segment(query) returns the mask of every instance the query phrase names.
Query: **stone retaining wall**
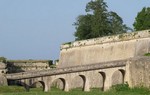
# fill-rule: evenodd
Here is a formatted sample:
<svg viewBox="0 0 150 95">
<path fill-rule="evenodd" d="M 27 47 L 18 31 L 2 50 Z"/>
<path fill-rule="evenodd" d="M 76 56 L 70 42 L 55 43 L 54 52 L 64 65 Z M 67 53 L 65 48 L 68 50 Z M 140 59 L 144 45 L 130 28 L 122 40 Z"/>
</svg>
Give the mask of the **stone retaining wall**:
<svg viewBox="0 0 150 95">
<path fill-rule="evenodd" d="M 122 60 L 132 58 L 138 56 L 142 56 L 146 53 L 150 52 L 150 30 L 146 30 L 144 31 L 135 32 L 129 33 L 116 35 L 114 36 L 110 36 L 99 38 L 92 39 L 80 41 L 70 42 L 72 43 L 62 45 L 61 47 L 60 56 L 58 67 L 60 68 L 64 67 L 77 66 L 91 64 L 103 62 L 108 62 L 118 60 Z"/>
</svg>

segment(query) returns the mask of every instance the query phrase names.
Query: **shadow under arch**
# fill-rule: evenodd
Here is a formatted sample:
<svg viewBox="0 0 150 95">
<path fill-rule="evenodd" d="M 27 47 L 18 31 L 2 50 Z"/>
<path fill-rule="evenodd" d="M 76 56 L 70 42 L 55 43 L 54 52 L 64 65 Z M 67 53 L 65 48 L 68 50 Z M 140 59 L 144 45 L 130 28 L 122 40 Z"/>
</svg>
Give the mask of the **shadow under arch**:
<svg viewBox="0 0 150 95">
<path fill-rule="evenodd" d="M 42 87 L 42 91 L 45 91 L 45 82 L 43 81 L 37 81 L 30 85 L 30 88 L 34 88 L 32 87 L 34 86 L 38 83 L 40 83 Z M 37 87 L 37 86 L 36 85 L 36 87 Z"/>
<path fill-rule="evenodd" d="M 87 77 L 84 75 L 78 75 L 74 77 L 71 83 L 72 88 L 71 86 L 72 89 L 79 88 L 81 88 L 82 91 L 88 91 L 89 90 L 88 87 L 89 89 L 88 85 L 89 86 L 88 82 L 89 84 Z"/>
<path fill-rule="evenodd" d="M 27 92 L 29 92 L 30 86 L 24 82 L 23 82 L 20 80 L 16 80 L 14 81 L 15 85 L 22 86 L 24 87 Z"/>
<path fill-rule="evenodd" d="M 111 78 L 112 80 L 112 86 L 115 85 L 120 84 L 124 84 L 125 72 L 125 70 L 121 69 L 119 69 L 113 73 Z"/>
<path fill-rule="evenodd" d="M 124 84 L 125 82 L 125 73 L 126 73 L 124 69 L 120 69 L 118 70 L 122 73 L 123 79 L 122 80 Z"/>
<path fill-rule="evenodd" d="M 58 79 L 54 79 L 51 83 L 51 86 L 49 87 L 55 87 L 60 89 L 64 91 L 68 91 L 69 90 L 68 87 L 68 83 L 65 78 L 56 78 Z"/>
<path fill-rule="evenodd" d="M 99 73 L 102 77 L 102 86 L 101 90 L 104 91 L 105 84 L 106 76 L 105 72 L 99 72 Z"/>
</svg>

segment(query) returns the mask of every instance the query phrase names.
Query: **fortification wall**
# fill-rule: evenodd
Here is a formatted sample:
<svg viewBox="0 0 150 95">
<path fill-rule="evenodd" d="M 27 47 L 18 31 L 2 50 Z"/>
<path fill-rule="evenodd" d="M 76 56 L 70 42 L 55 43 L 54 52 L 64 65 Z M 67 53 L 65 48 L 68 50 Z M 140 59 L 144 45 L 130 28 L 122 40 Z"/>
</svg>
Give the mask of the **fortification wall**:
<svg viewBox="0 0 150 95">
<path fill-rule="evenodd" d="M 6 67 L 5 63 L 1 62 L 0 63 L 0 86 L 6 86 L 7 84 L 7 80 L 5 76 L 7 69 L 6 71 Z"/>
<path fill-rule="evenodd" d="M 128 67 L 129 65 L 129 72 L 128 77 L 129 75 L 129 81 L 128 81 L 131 87 L 137 87 L 141 86 L 146 87 L 150 87 L 150 68 L 149 70 L 150 66 L 150 57 L 137 57 L 139 58 L 135 58 L 130 61 L 129 62 Z"/>
<path fill-rule="evenodd" d="M 8 72 L 11 73 L 23 72 L 28 71 L 32 71 L 45 70 L 50 69 L 50 65 L 52 65 L 52 61 L 48 60 L 8 60 L 7 63 Z"/>
<path fill-rule="evenodd" d="M 120 60 L 122 60 L 135 57 L 138 56 L 144 55 L 146 53 L 150 52 L 150 30 L 145 30 L 143 31 L 135 32 L 122 34 L 118 35 L 110 36 L 99 38 L 92 39 L 80 41 L 77 41 L 62 45 L 61 47 L 59 63 L 58 66 L 59 68 L 66 67 L 81 65 L 93 64 L 97 63 L 113 61 Z"/>
</svg>

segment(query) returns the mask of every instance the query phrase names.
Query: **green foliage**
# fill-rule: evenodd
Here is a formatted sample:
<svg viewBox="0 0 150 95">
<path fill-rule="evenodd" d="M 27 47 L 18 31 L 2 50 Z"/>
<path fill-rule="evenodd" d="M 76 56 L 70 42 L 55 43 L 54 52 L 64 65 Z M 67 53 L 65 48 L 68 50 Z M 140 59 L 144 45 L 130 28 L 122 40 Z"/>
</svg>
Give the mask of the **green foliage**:
<svg viewBox="0 0 150 95">
<path fill-rule="evenodd" d="M 8 86 L 0 87 L 0 95 L 150 95 L 150 90 L 148 88 L 140 87 L 132 88 L 128 88 L 128 85 L 124 84 L 126 85 L 121 84 L 123 85 L 118 85 L 111 87 L 113 88 L 109 90 L 105 92 L 104 92 L 97 88 L 91 89 L 91 91 L 89 92 L 83 92 L 81 88 L 79 89 L 74 89 L 68 92 L 65 92 L 57 88 L 51 88 L 51 91 L 47 92 L 43 92 L 42 89 L 43 88 L 32 88 L 31 87 L 30 92 L 26 92 L 23 87 L 12 86 Z"/>
<path fill-rule="evenodd" d="M 135 30 L 138 30 L 136 31 L 141 30 L 150 29 L 150 7 L 145 8 L 147 7 L 145 7 L 137 14 L 137 18 L 136 16 L 135 21 L 133 25 Z"/>
<path fill-rule="evenodd" d="M 4 57 L 0 57 L 0 62 L 2 62 L 6 63 L 6 60 L 8 60 Z"/>
<path fill-rule="evenodd" d="M 65 44 L 69 45 L 67 44 L 71 45 L 71 42 L 68 42 L 63 44 L 63 45 L 67 45 Z"/>
<path fill-rule="evenodd" d="M 131 28 L 128 28 L 124 23 L 123 25 L 123 21 L 122 18 L 118 15 L 117 14 L 117 13 L 110 11 L 112 12 L 108 12 L 106 2 L 105 2 L 102 0 L 94 0 L 96 1 L 91 1 L 86 5 L 86 9 L 84 10 L 88 13 L 85 15 L 79 15 L 75 23 L 74 24 L 75 28 L 76 26 L 76 31 L 74 35 L 76 38 L 76 40 L 90 39 L 91 38 L 100 37 L 110 35 L 122 33 L 124 33 L 128 30 Z"/>
<path fill-rule="evenodd" d="M 145 56 L 150 56 L 150 53 L 146 53 L 146 54 L 143 55 Z"/>
<path fill-rule="evenodd" d="M 50 65 L 50 68 L 56 68 L 56 64 L 52 64 L 54 65 Z"/>
<path fill-rule="evenodd" d="M 114 86 L 111 88 L 117 91 L 117 92 L 120 91 L 126 91 L 130 90 L 130 89 L 128 85 L 129 84 L 119 84 Z"/>
<path fill-rule="evenodd" d="M 17 86 L 0 86 L 0 95 L 1 93 L 5 93 L 18 92 L 25 92 L 25 89 L 23 87 Z"/>
</svg>

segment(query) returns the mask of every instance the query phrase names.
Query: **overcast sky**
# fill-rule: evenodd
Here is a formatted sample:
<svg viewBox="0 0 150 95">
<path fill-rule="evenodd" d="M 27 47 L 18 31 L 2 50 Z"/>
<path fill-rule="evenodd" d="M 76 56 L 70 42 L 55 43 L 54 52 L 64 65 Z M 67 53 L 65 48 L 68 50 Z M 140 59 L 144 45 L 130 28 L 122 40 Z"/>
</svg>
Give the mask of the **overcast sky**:
<svg viewBox="0 0 150 95">
<path fill-rule="evenodd" d="M 67 42 L 74 41 L 74 37 L 73 35 L 75 31 L 75 27 L 71 25 L 75 22 L 77 16 L 81 14 L 85 14 L 85 8 L 86 4 L 91 0 L 0 0 L 0 56 L 3 56 L 9 59 L 50 59 L 54 60 L 59 58 L 60 49 L 60 45 L 63 43 Z M 150 6 L 150 1 L 148 0 L 104 0 L 106 1 L 108 6 L 108 10 L 113 11 L 114 11 L 120 16 L 121 16 L 124 22 L 127 26 L 132 27 L 132 25 L 137 14 L 142 8 L 146 6 L 146 7 Z"/>
</svg>

